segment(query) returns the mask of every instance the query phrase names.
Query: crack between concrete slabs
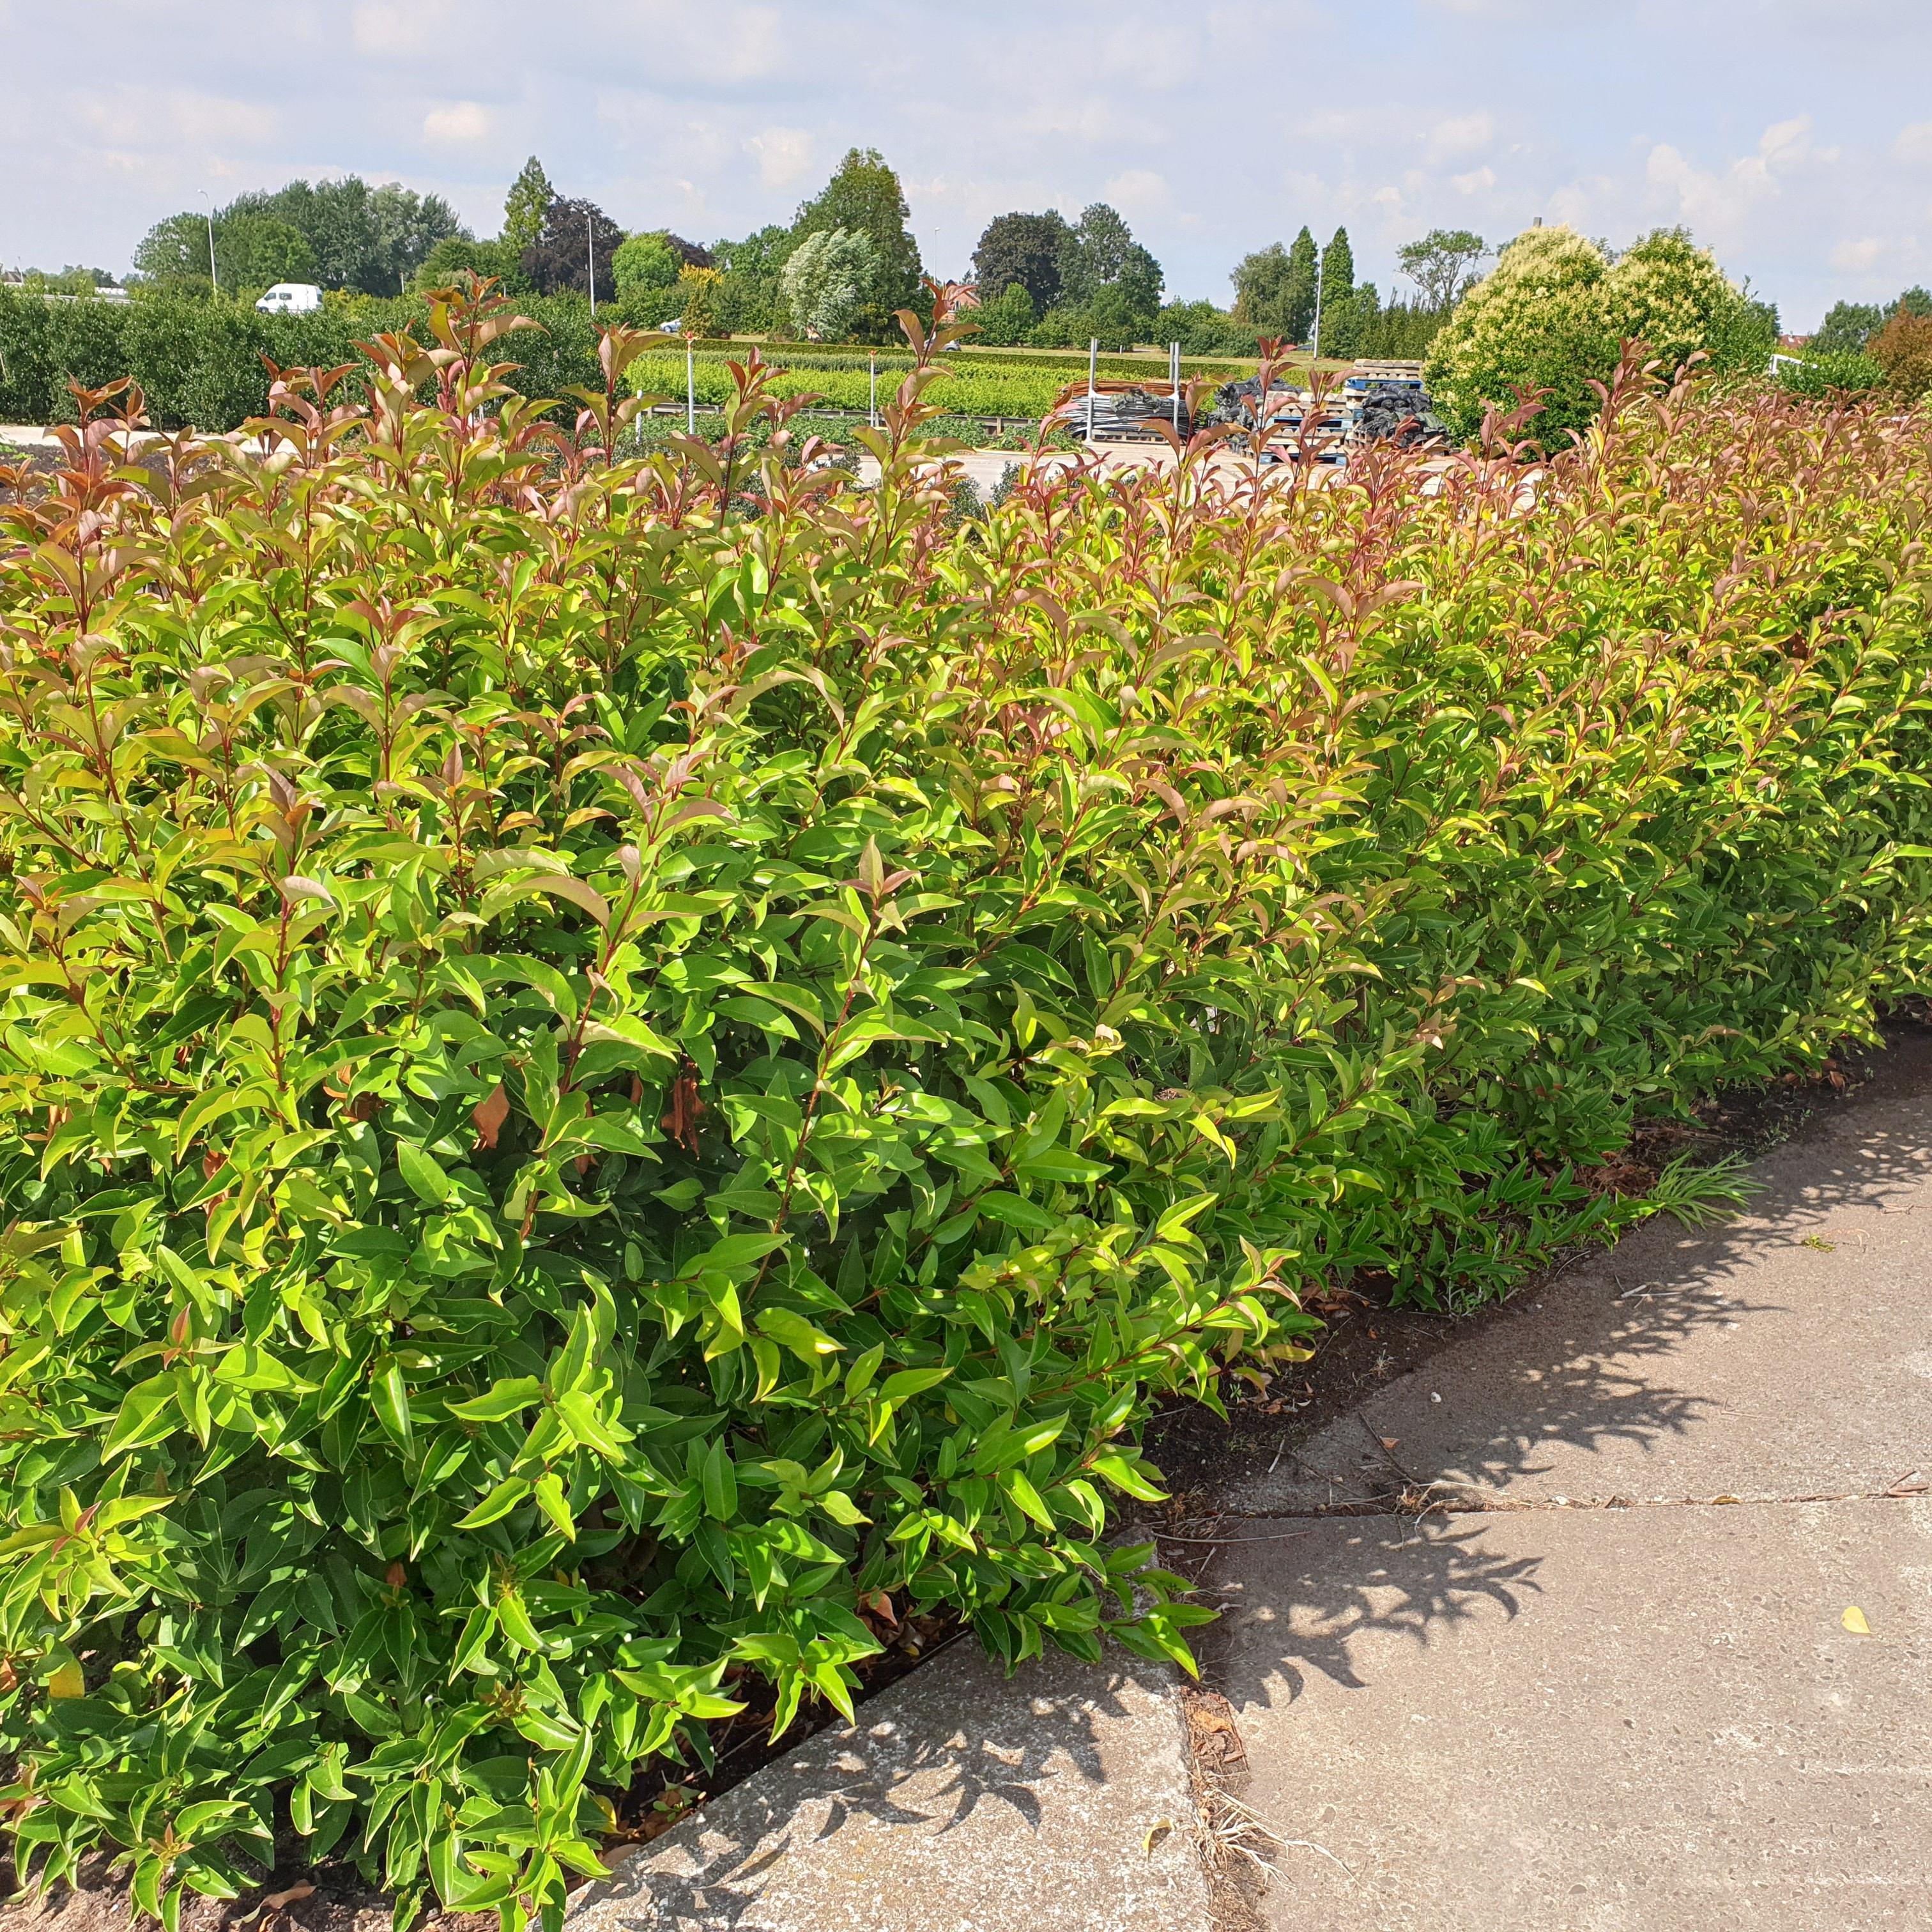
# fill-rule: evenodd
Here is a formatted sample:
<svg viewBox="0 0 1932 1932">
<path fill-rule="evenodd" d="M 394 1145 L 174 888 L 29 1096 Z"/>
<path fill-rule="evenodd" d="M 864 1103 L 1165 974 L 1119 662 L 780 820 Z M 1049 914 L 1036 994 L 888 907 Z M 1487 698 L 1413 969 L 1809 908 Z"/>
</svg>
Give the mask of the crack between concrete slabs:
<svg viewBox="0 0 1932 1932">
<path fill-rule="evenodd" d="M 1322 1522 L 1407 1516 L 1518 1514 L 1556 1510 L 1607 1511 L 1642 1508 L 1704 1508 L 1732 1507 L 1783 1507 L 1826 1503 L 1910 1502 L 1932 1493 L 1932 1484 L 1904 1485 L 1903 1480 L 1882 1490 L 1744 1496 L 1726 1493 L 1706 1497 L 1634 1497 L 1617 1496 L 1600 1499 L 1552 1498 L 1517 1501 L 1443 1485 L 1428 1487 L 1450 1487 L 1450 1493 L 1431 1496 L 1428 1490 L 1405 1490 L 1382 1497 L 1318 1508 L 1220 1512 L 1210 1521 L 1232 1522 L 1293 1522 L 1312 1526 Z M 1275 1536 L 1244 1537 L 1170 1532 L 1154 1529 L 1151 1532 L 1158 1540 L 1196 1545 L 1232 1546 L 1240 1543 L 1282 1540 L 1306 1529 Z"/>
</svg>

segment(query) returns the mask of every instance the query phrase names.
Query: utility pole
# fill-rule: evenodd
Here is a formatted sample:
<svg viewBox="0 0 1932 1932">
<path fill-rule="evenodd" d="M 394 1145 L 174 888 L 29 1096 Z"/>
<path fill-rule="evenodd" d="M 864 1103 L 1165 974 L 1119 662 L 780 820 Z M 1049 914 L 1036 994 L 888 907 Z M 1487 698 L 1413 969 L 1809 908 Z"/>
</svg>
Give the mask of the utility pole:
<svg viewBox="0 0 1932 1932">
<path fill-rule="evenodd" d="M 219 290 L 216 262 L 214 233 L 212 220 L 212 199 L 206 190 L 197 189 L 196 192 L 208 205 L 207 224 L 212 290 L 218 295 Z"/>
<path fill-rule="evenodd" d="M 1312 383 L 1316 372 L 1315 364 L 1318 362 L 1324 274 L 1325 266 L 1324 256 L 1318 255 L 1317 281 L 1311 350 L 1310 379 Z"/>
<path fill-rule="evenodd" d="M 589 289 L 590 315 L 594 322 L 596 312 L 594 227 L 590 212 L 586 210 L 586 216 L 587 256 L 589 271 Z"/>
</svg>

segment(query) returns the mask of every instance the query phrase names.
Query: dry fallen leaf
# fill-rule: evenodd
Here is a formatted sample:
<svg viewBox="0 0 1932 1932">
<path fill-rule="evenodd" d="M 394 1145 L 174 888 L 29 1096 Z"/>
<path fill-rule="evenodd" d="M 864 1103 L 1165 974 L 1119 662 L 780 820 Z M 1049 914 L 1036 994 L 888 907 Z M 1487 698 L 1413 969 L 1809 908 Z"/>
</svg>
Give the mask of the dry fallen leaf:
<svg viewBox="0 0 1932 1932">
<path fill-rule="evenodd" d="M 262 1906 L 270 1910 L 279 1911 L 294 1903 L 313 1895 L 316 1889 L 314 1884 L 305 1880 L 300 1880 L 284 1890 L 268 1894 L 261 1902 Z"/>
<path fill-rule="evenodd" d="M 1855 1605 L 1846 1608 L 1841 1616 L 1841 1623 L 1846 1630 L 1854 1635 L 1868 1636 L 1873 1634 L 1864 1613 L 1860 1607 Z"/>
<path fill-rule="evenodd" d="M 1384 1450 L 1391 1451 L 1400 1444 L 1400 1438 L 1378 1437 L 1378 1439 Z"/>
<path fill-rule="evenodd" d="M 1146 1833 L 1143 1843 L 1144 1852 L 1150 1856 L 1175 1828 L 1171 1820 L 1162 1820 L 1156 1822 Z"/>
</svg>

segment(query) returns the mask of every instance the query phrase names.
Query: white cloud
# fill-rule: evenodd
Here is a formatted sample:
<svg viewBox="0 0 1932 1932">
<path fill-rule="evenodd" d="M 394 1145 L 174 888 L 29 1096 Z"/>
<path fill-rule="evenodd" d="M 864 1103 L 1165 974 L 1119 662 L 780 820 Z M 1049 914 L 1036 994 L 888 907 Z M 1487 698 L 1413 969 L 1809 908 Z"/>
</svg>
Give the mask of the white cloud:
<svg viewBox="0 0 1932 1932">
<path fill-rule="evenodd" d="M 1898 160 L 1910 164 L 1932 163 L 1932 122 L 1920 122 L 1903 128 L 1892 144 L 1892 155 Z"/>
<path fill-rule="evenodd" d="M 1871 270 L 1890 252 L 1888 243 L 1881 237 L 1865 237 L 1841 242 L 1832 250 L 1829 260 L 1832 266 L 1850 273 L 1864 273 Z"/>
<path fill-rule="evenodd" d="M 1466 158 L 1484 153 L 1493 144 L 1496 133 L 1493 117 L 1485 111 L 1439 121 L 1430 129 L 1425 151 L 1429 161 L 1436 164 Z"/>
<path fill-rule="evenodd" d="M 1498 177 L 1490 166 L 1485 165 L 1477 170 L 1451 176 L 1451 182 L 1458 191 L 1466 196 L 1487 192 L 1497 186 Z"/>
<path fill-rule="evenodd" d="M 351 40 L 356 52 L 366 56 L 404 60 L 434 57 L 446 46 L 460 43 L 452 0 L 360 0 L 351 14 Z"/>
<path fill-rule="evenodd" d="M 756 6 L 736 8 L 713 33 L 700 28 L 698 40 L 706 68 L 736 82 L 766 77 L 783 70 L 787 62 L 782 21 L 777 8 Z"/>
<path fill-rule="evenodd" d="M 760 182 L 767 188 L 786 188 L 799 181 L 811 169 L 814 143 L 808 130 L 794 128 L 770 127 L 746 138 L 743 146 L 758 158 Z"/>
<path fill-rule="evenodd" d="M 494 119 L 488 107 L 472 101 L 458 101 L 432 107 L 422 118 L 422 134 L 424 140 L 434 145 L 457 146 L 476 142 L 486 139 L 492 130 Z"/>
<path fill-rule="evenodd" d="M 82 123 L 122 148 L 149 145 L 172 150 L 262 146 L 272 142 L 281 128 L 281 114 L 267 104 L 182 88 L 151 90 L 128 86 L 102 93 L 90 90 L 77 104 Z"/>
<path fill-rule="evenodd" d="M 1134 168 L 1109 177 L 1104 186 L 1104 198 L 1131 219 L 1144 219 L 1166 212 L 1173 201 L 1169 184 L 1160 173 L 1144 168 Z"/>
<path fill-rule="evenodd" d="M 1756 213 L 1805 176 L 1827 170 L 1839 159 L 1839 149 L 1816 147 L 1811 140 L 1812 118 L 1802 115 L 1766 128 L 1754 154 L 1737 158 L 1721 170 L 1700 169 L 1670 143 L 1653 146 L 1646 161 L 1646 179 L 1657 199 L 1703 240 L 1720 245 L 1737 242 L 1749 229 Z"/>
</svg>

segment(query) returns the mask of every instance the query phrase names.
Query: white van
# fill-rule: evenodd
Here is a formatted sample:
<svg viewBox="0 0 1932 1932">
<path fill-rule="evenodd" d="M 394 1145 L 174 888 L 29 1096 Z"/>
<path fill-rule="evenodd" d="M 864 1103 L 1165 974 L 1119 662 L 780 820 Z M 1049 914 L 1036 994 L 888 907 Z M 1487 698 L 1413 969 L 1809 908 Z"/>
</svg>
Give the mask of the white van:
<svg viewBox="0 0 1932 1932">
<path fill-rule="evenodd" d="M 322 292 L 319 285 L 280 281 L 268 289 L 254 305 L 257 311 L 265 314 L 305 314 L 319 311 L 322 306 Z"/>
</svg>

